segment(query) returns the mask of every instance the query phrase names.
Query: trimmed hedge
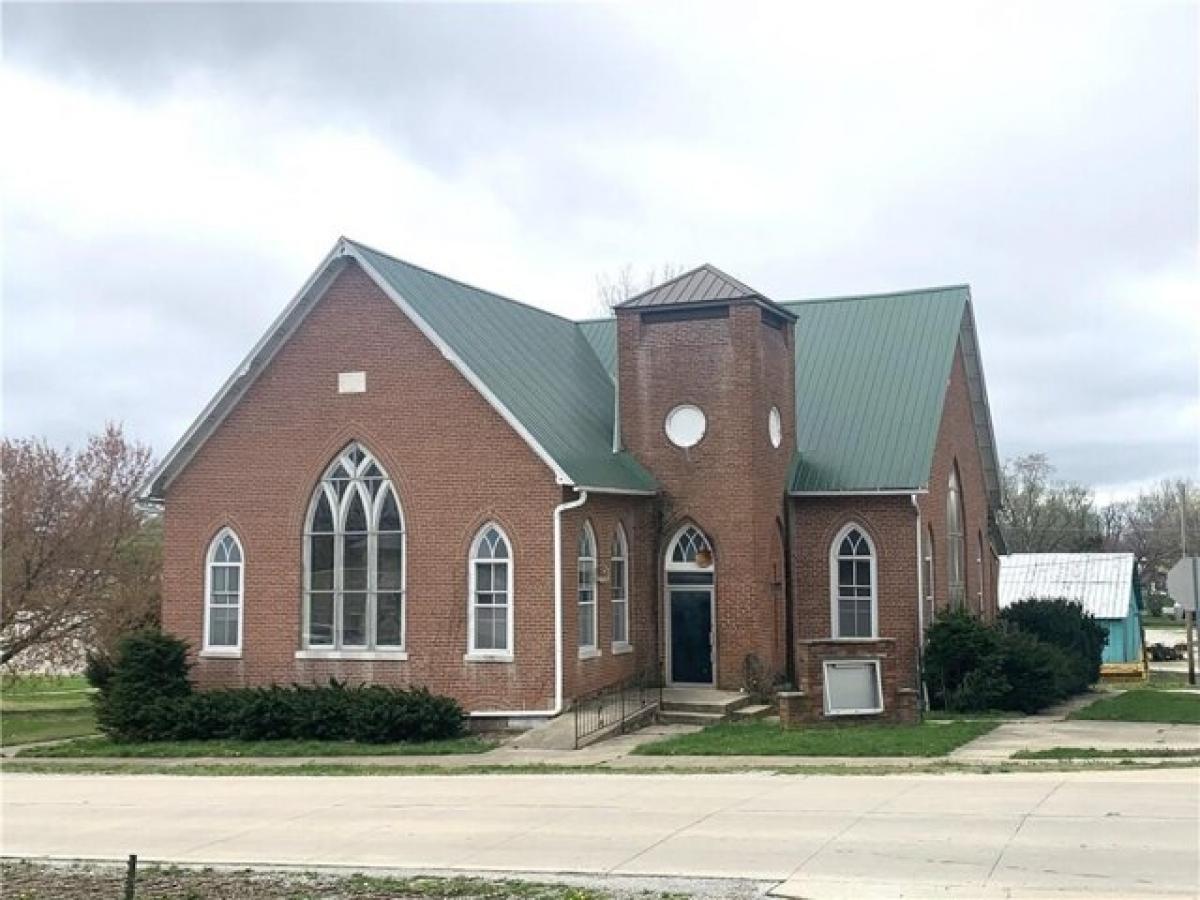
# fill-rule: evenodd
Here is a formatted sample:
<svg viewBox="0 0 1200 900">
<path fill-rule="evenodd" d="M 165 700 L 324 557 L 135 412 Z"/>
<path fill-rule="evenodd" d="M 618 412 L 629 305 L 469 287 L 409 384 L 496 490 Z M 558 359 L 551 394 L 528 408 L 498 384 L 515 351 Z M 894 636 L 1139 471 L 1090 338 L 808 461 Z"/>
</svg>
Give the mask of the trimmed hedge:
<svg viewBox="0 0 1200 900">
<path fill-rule="evenodd" d="M 1100 659 L 1106 635 L 1103 629 L 1077 605 L 1061 600 L 1027 600 L 1006 609 L 998 625 L 990 625 L 961 610 L 942 614 L 928 630 L 924 673 L 932 707 L 968 712 L 996 709 L 1033 713 L 1086 689 L 1099 677 Z"/>
<path fill-rule="evenodd" d="M 405 689 L 374 685 L 351 685 L 331 679 L 328 685 L 228 689 L 194 692 L 188 680 L 186 644 L 170 636 L 145 631 L 122 640 L 117 657 L 97 696 L 97 717 L 101 730 L 113 740 L 127 742 L 224 739 L 245 740 L 346 740 L 370 743 L 434 740 L 457 737 L 463 733 L 463 713 L 457 702 L 421 687 Z"/>
</svg>

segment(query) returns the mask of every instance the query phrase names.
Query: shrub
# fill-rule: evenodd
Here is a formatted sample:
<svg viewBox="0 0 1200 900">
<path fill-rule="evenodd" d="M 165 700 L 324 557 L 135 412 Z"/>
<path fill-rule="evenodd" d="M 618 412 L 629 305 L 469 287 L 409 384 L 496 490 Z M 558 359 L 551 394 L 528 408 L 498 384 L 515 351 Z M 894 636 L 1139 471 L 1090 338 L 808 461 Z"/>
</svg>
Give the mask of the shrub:
<svg viewBox="0 0 1200 900">
<path fill-rule="evenodd" d="M 435 695 L 421 687 L 405 689 L 374 685 L 350 686 L 335 679 L 321 686 L 274 686 L 193 692 L 187 678 L 186 644 L 158 633 L 144 633 L 128 638 L 119 645 L 118 657 L 97 700 L 100 728 L 113 740 L 132 741 L 229 739 L 240 740 L 352 740 L 367 743 L 423 741 L 455 737 L 463 733 L 463 711 L 454 699 Z"/>
<path fill-rule="evenodd" d="M 1003 623 L 1061 649 L 1068 659 L 1066 694 L 1082 692 L 1099 680 L 1103 650 L 1107 640 L 1107 631 L 1078 603 L 1059 598 L 1031 598 L 1013 604 L 1002 611 L 1000 618 Z"/>
<path fill-rule="evenodd" d="M 1053 643 L 1006 623 L 1001 626 L 989 625 L 963 611 L 943 613 L 928 630 L 925 657 L 926 683 L 933 706 L 955 711 L 973 712 L 991 709 L 1015 710 L 1032 713 L 1052 704 L 1087 686 L 1086 682 L 1080 687 L 1082 664 L 1079 658 Z M 1051 620 L 1056 612 L 1046 616 Z"/>
<path fill-rule="evenodd" d="M 178 639 L 153 631 L 142 631 L 125 637 L 118 643 L 116 659 L 106 677 L 98 673 L 102 684 L 96 699 L 98 725 L 107 734 L 129 740 L 150 740 L 160 733 L 164 711 L 173 701 L 190 695 L 186 644 Z"/>
</svg>

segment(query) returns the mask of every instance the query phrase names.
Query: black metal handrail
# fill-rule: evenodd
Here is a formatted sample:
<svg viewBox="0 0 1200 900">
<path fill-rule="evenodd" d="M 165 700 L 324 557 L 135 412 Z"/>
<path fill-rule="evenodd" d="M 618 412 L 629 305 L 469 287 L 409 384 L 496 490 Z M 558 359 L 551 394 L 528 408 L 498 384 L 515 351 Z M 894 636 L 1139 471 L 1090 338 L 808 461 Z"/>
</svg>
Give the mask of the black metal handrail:
<svg viewBox="0 0 1200 900">
<path fill-rule="evenodd" d="M 662 692 L 662 677 L 655 671 L 648 671 L 635 675 L 576 698 L 573 705 L 575 736 L 574 746 L 577 750 L 586 738 L 615 725 L 618 734 L 625 733 L 629 723 L 655 704 L 661 706 Z"/>
</svg>

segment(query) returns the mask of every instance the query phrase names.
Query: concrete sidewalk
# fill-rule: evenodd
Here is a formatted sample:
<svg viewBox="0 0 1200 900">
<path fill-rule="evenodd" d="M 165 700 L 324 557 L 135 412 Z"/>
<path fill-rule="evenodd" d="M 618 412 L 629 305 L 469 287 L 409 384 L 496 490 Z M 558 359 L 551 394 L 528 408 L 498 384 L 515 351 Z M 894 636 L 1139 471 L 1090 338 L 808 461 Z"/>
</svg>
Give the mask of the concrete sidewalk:
<svg viewBox="0 0 1200 900">
<path fill-rule="evenodd" d="M 26 858 L 121 859 L 132 852 L 148 863 L 378 867 L 459 872 L 564 873 L 776 880 L 778 896 L 817 899 L 839 897 L 1195 897 L 1200 864 L 1197 772 L 1175 771 L 991 775 L 797 776 L 750 773 L 731 775 L 534 775 L 397 778 L 203 777 L 3 774 L 3 853 Z"/>
</svg>

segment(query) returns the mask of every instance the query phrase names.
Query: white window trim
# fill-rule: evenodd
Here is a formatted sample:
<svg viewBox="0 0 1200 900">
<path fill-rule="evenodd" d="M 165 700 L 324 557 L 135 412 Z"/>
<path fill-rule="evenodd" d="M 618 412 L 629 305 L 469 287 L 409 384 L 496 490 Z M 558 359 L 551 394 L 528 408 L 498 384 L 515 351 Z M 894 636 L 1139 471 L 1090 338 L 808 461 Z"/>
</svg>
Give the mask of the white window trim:
<svg viewBox="0 0 1200 900">
<path fill-rule="evenodd" d="M 584 605 L 580 600 L 580 592 L 578 578 L 580 563 L 585 560 L 590 560 L 592 564 L 591 569 L 590 594 L 591 594 L 590 611 L 592 622 L 592 644 L 578 644 L 578 654 L 580 659 L 592 659 L 600 656 L 598 626 L 598 599 L 597 558 L 598 550 L 594 530 L 589 521 L 584 521 L 581 531 L 588 535 L 592 553 L 590 557 L 579 555 L 577 546 L 577 563 L 576 568 L 577 598 L 576 609 L 578 618 Z M 577 642 L 579 637 L 577 620 L 576 635 Z"/>
<path fill-rule="evenodd" d="M 839 531 L 830 544 L 829 557 L 830 611 L 830 634 L 834 640 L 874 640 L 878 638 L 879 631 L 878 602 L 878 575 L 879 559 L 877 549 L 867 529 L 855 522 L 849 522 Z M 839 577 L 838 568 L 840 543 L 852 530 L 858 530 L 866 542 L 871 554 L 871 634 L 867 636 L 842 636 L 840 632 L 839 599 Z"/>
<path fill-rule="evenodd" d="M 515 553 L 513 545 L 504 529 L 496 521 L 489 521 L 478 530 L 472 542 L 468 558 L 468 649 L 463 659 L 474 661 L 509 662 L 514 661 L 514 582 L 514 571 Z M 509 557 L 505 560 L 507 573 L 506 594 L 506 648 L 502 650 L 492 649 L 480 649 L 475 647 L 476 591 L 476 568 L 477 556 L 483 538 L 491 528 L 497 531 L 507 548 Z"/>
<path fill-rule="evenodd" d="M 965 517 L 965 506 L 963 499 L 961 485 L 957 470 L 952 468 L 947 488 L 947 579 L 948 607 L 952 610 L 965 609 L 967 605 L 967 590 L 968 586 L 967 567 L 967 541 Z M 957 582 L 952 576 L 957 568 Z"/>
<path fill-rule="evenodd" d="M 622 581 L 621 585 L 623 602 L 618 604 L 612 600 L 612 595 L 610 589 L 610 603 L 614 629 L 616 620 L 616 606 L 624 606 L 623 614 L 625 639 L 620 641 L 614 639 L 611 644 L 611 652 L 617 655 L 632 652 L 630 603 L 629 588 L 629 545 L 626 533 L 622 523 L 618 522 L 614 534 L 614 539 L 620 543 L 620 555 L 612 556 L 610 551 L 610 574 L 612 569 L 612 561 L 618 559 L 622 561 Z M 615 580 L 610 587 L 616 585 Z"/>
<path fill-rule="evenodd" d="M 823 688 L 823 711 L 826 716 L 872 715 L 881 714 L 884 710 L 884 703 L 881 678 L 881 661 L 877 658 L 848 658 L 845 659 L 824 660 L 822 666 Z M 880 699 L 878 708 L 832 710 L 829 692 L 829 680 L 827 672 L 829 666 L 846 663 L 868 664 L 873 666 L 875 672 L 876 690 L 876 696 Z"/>
<path fill-rule="evenodd" d="M 389 474 L 377 457 L 361 441 L 352 441 L 341 450 L 324 470 L 311 497 L 304 522 L 301 598 L 301 626 L 300 647 L 295 659 L 407 659 L 406 635 L 408 622 L 407 595 L 408 559 L 407 520 L 400 496 Z M 355 446 L 375 464 L 382 476 L 383 484 L 376 498 L 372 499 L 364 489 L 360 494 L 368 521 L 367 645 L 341 646 L 342 604 L 337 601 L 343 594 L 343 533 L 344 519 L 349 510 L 349 502 L 341 503 L 326 482 L 341 461 Z M 395 501 L 400 521 L 401 549 L 401 631 L 399 644 L 373 644 L 377 628 L 376 606 L 370 598 L 377 597 L 378 564 L 372 568 L 369 561 L 377 558 L 378 536 L 378 518 L 382 511 L 385 495 L 384 486 L 389 487 Z M 321 496 L 328 498 L 335 519 L 334 542 L 334 583 L 332 593 L 334 597 L 334 644 L 309 645 L 312 522 Z M 358 489 L 353 481 L 347 488 L 347 494 Z"/>
<path fill-rule="evenodd" d="M 244 641 L 244 606 L 246 559 L 244 548 L 236 532 L 230 527 L 226 526 L 219 531 L 210 542 L 205 559 L 205 572 L 203 634 L 202 648 L 200 656 L 206 658 L 241 658 Z M 215 551 L 226 536 L 232 538 L 238 549 L 240 560 L 236 565 L 238 572 L 238 641 L 236 645 L 210 645 L 210 614 L 212 606 L 212 573 Z M 226 562 L 221 565 L 234 565 Z"/>
</svg>

